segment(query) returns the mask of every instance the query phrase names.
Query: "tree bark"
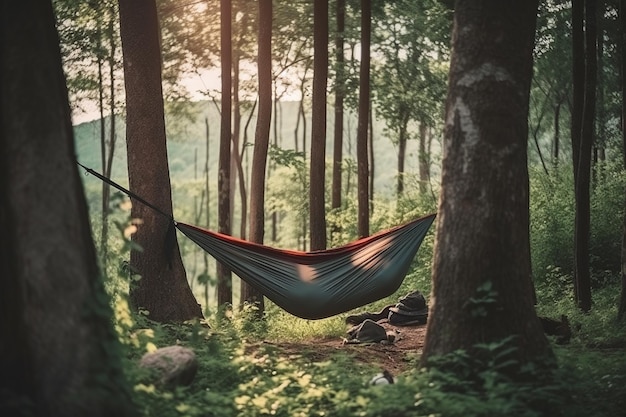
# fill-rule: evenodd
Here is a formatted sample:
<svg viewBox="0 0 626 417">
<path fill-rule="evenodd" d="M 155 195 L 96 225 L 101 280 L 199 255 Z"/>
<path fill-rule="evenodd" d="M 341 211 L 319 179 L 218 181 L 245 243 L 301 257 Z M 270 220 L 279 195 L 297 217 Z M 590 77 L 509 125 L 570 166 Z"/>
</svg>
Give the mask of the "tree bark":
<svg viewBox="0 0 626 417">
<path fill-rule="evenodd" d="M 404 192 L 404 186 L 405 166 L 408 130 L 408 126 L 409 116 L 408 112 L 401 116 L 400 124 L 399 129 L 398 146 L 398 150 L 397 169 L 398 173 L 397 184 L 397 198 L 400 199 Z"/>
<path fill-rule="evenodd" d="M 371 0 L 361 0 L 361 49 L 358 114 L 357 119 L 357 190 L 358 210 L 357 219 L 358 237 L 364 237 L 369 235 L 369 211 L 370 205 L 369 186 L 368 147 L 368 136 L 370 97 L 370 56 L 371 34 Z"/>
<path fill-rule="evenodd" d="M 220 4 L 221 40 L 221 71 L 222 81 L 221 104 L 220 139 L 218 170 L 218 231 L 228 235 L 232 234 L 230 199 L 230 180 L 231 172 L 230 168 L 231 154 L 231 128 L 232 118 L 231 114 L 232 102 L 232 76 L 231 72 L 232 60 L 232 17 L 231 0 L 221 0 Z M 232 304 L 232 278 L 231 271 L 224 265 L 217 262 L 217 290 L 218 306 L 221 307 L 227 304 Z"/>
<path fill-rule="evenodd" d="M 164 213 L 171 216 L 172 210 L 171 189 L 167 156 L 161 76 L 161 58 L 159 46 L 159 27 L 155 0 L 120 0 L 120 29 L 124 62 L 127 119 L 126 132 L 128 163 L 129 189 L 157 207 Z M 167 217 L 136 201 L 132 208 L 131 214 L 133 219 L 141 219 L 132 238 L 143 250 L 131 250 L 131 264 L 133 271 L 141 277 L 131 289 L 131 300 L 135 308 L 147 312 L 150 319 L 161 322 L 181 321 L 202 317 L 202 312 L 188 284 L 171 218 Z"/>
<path fill-rule="evenodd" d="M 312 121 L 310 167 L 310 192 L 309 196 L 310 220 L 310 250 L 318 250 L 325 249 L 327 242 L 325 208 L 325 165 L 326 131 L 327 120 L 326 115 L 326 94 L 328 71 L 328 0 L 314 0 L 314 67 L 312 101 Z"/>
<path fill-rule="evenodd" d="M 4 234 L 0 244 L 0 387 L 3 415 L 70 416 L 136 416 L 121 364 L 119 343 L 112 325 L 112 312 L 101 278 L 83 189 L 76 163 L 70 112 L 52 3 L 27 0 L 17 3 L 3 3 L 0 12 L 0 190 L 0 226 Z"/>
<path fill-rule="evenodd" d="M 335 51 L 336 65 L 335 94 L 334 112 L 335 116 L 334 123 L 333 173 L 331 200 L 331 205 L 332 209 L 340 209 L 342 204 L 342 173 L 343 151 L 343 129 L 345 88 L 344 84 L 345 80 L 344 71 L 344 41 L 345 19 L 345 0 L 336 0 L 336 24 Z M 333 232 L 338 232 L 341 225 L 335 224 Z"/>
<path fill-rule="evenodd" d="M 419 157 L 418 155 L 419 163 L 419 188 L 421 196 L 425 196 L 428 190 L 428 186 L 430 179 L 430 166 L 429 162 L 430 156 L 426 146 L 428 129 L 425 123 L 421 120 L 419 128 Z"/>
<path fill-rule="evenodd" d="M 550 353 L 550 348 L 534 310 L 531 280 L 529 240 L 529 189 L 527 163 L 528 113 L 537 1 L 505 2 L 498 0 L 469 1 L 461 0 L 456 2 L 449 85 L 446 109 L 442 171 L 442 191 L 440 196 L 433 268 L 433 286 L 427 338 L 421 361 L 426 365 L 431 357 L 462 349 L 473 352 L 476 344 L 500 341 L 512 335 L 520 365 Z"/>
<path fill-rule="evenodd" d="M 619 0 L 619 16 L 621 36 L 621 94 L 622 103 L 621 115 L 622 153 L 624 166 L 626 169 L 626 0 Z M 621 248 L 621 291 L 617 317 L 621 321 L 626 320 L 626 190 L 625 188 L 624 201 L 623 226 Z"/>
<path fill-rule="evenodd" d="M 559 159 L 560 143 L 560 114 L 562 103 L 562 98 L 559 98 L 558 102 L 555 104 L 554 111 L 554 130 L 552 152 L 551 159 L 554 168 L 558 168 Z"/>
<path fill-rule="evenodd" d="M 588 312 L 591 308 L 591 292 L 589 254 L 590 230 L 590 195 L 591 159 L 594 131 L 597 68 L 596 43 L 596 9 L 595 0 L 584 0 L 584 20 L 585 24 L 584 37 L 584 84 L 583 95 L 582 124 L 578 141 L 580 147 L 578 153 L 577 165 L 574 166 L 575 172 L 575 190 L 576 202 L 575 225 L 575 271 L 574 275 L 575 283 L 575 294 L 578 306 L 583 311 Z"/>
<path fill-rule="evenodd" d="M 272 110 L 272 75 L 271 71 L 272 65 L 271 45 L 272 33 L 272 0 L 259 0 L 258 68 L 259 82 L 259 103 L 253 155 L 250 194 L 250 241 L 258 243 L 264 243 L 265 219 L 265 191 L 266 173 Z M 264 306 L 264 299 L 262 293 L 246 283 L 242 282 L 241 291 L 241 300 L 257 305 L 259 314 L 263 314 Z"/>
</svg>

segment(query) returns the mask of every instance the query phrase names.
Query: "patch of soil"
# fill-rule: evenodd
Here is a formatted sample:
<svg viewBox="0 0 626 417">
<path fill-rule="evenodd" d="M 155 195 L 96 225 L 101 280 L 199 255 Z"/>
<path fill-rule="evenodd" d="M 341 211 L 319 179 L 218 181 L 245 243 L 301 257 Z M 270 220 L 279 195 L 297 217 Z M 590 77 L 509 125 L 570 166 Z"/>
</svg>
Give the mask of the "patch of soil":
<svg viewBox="0 0 626 417">
<path fill-rule="evenodd" d="M 426 325 L 406 326 L 393 326 L 383 321 L 379 323 L 384 326 L 387 331 L 392 331 L 396 333 L 396 337 L 394 343 L 344 344 L 342 339 L 326 339 L 297 342 L 262 342 L 276 347 L 285 356 L 304 356 L 315 362 L 321 362 L 327 360 L 335 354 L 343 352 L 354 357 L 355 361 L 377 366 L 390 372 L 395 375 L 399 374 L 416 364 L 414 360 L 421 354 L 426 334 Z"/>
</svg>

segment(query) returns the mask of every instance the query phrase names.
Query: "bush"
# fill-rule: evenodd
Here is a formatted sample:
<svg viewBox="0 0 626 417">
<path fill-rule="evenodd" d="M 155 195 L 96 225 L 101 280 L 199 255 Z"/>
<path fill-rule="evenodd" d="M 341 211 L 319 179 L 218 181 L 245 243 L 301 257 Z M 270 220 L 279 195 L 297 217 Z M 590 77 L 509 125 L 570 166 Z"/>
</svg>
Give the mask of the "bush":
<svg viewBox="0 0 626 417">
<path fill-rule="evenodd" d="M 573 176 L 571 166 L 561 168 L 552 175 L 548 176 L 543 171 L 531 170 L 530 178 L 531 248 L 533 267 L 533 276 L 538 283 L 552 277 L 552 272 L 555 268 L 567 275 L 571 275 L 573 270 L 573 250 L 575 213 Z M 607 164 L 596 168 L 602 173 L 592 187 L 591 198 L 591 227 L 589 253 L 593 287 L 600 287 L 607 284 L 607 277 L 614 277 L 621 269 L 622 214 L 624 209 L 624 188 L 626 184 L 623 171 L 618 165 Z"/>
</svg>

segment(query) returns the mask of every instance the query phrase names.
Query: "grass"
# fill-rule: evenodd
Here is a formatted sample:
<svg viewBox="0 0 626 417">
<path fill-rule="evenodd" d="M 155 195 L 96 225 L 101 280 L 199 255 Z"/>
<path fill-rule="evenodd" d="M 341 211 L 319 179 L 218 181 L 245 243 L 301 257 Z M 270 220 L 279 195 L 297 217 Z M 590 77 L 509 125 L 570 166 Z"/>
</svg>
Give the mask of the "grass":
<svg viewBox="0 0 626 417">
<path fill-rule="evenodd" d="M 132 325 L 120 326 L 120 337 L 126 347 L 128 376 L 134 388 L 135 400 L 143 416 L 299 416 L 330 415 L 334 416 L 439 415 L 443 416 L 550 415 L 597 417 L 622 415 L 626 402 L 626 326 L 612 321 L 616 286 L 595 292 L 595 309 L 587 315 L 580 315 L 570 307 L 566 312 L 579 324 L 569 345 L 553 345 L 559 365 L 555 373 L 547 375 L 540 363 L 535 369 L 520 370 L 525 377 L 511 377 L 459 353 L 443 359 L 443 369 L 456 369 L 445 371 L 419 369 L 417 359 L 414 368 L 399 375 L 396 385 L 372 386 L 368 382 L 380 369 L 375 365 L 357 359 L 346 350 L 321 350 L 313 340 L 337 338 L 346 331 L 342 316 L 316 321 L 297 319 L 270 305 L 263 325 L 251 321 L 245 313 L 237 313 L 229 320 L 219 320 L 213 315 L 207 321 L 172 325 L 153 323 L 142 317 L 134 317 Z M 172 344 L 188 346 L 196 352 L 200 366 L 195 380 L 190 386 L 164 391 L 146 380 L 135 364 L 147 350 Z M 307 348 L 294 350 L 290 342 L 311 341 Z M 492 348 L 507 353 L 505 342 Z"/>
</svg>

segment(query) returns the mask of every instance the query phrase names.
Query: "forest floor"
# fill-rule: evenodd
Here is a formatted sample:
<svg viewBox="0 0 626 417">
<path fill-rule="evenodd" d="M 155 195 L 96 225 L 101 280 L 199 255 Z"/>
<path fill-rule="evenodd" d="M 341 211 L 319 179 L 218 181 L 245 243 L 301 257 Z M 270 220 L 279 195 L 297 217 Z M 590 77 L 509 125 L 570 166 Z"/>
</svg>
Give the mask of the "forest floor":
<svg viewBox="0 0 626 417">
<path fill-rule="evenodd" d="M 284 357 L 304 357 L 313 362 L 322 362 L 331 359 L 334 355 L 343 353 L 352 357 L 357 362 L 379 367 L 390 372 L 395 376 L 414 366 L 421 353 L 424 345 L 427 325 L 405 326 L 394 326 L 387 323 L 381 322 L 385 330 L 397 333 L 394 343 L 345 343 L 342 338 L 313 339 L 296 342 L 277 342 L 263 341 L 256 345 L 273 345 Z M 249 347 L 254 349 L 254 345 Z"/>
</svg>

